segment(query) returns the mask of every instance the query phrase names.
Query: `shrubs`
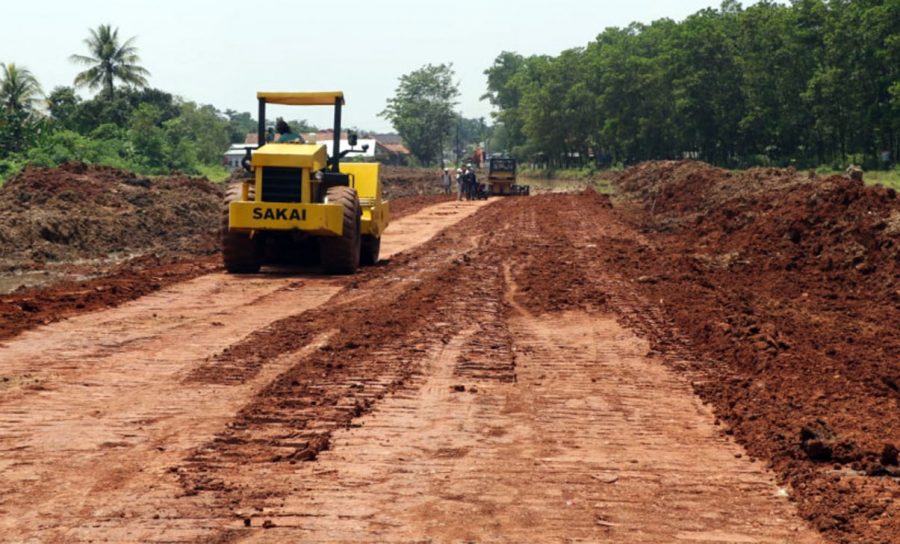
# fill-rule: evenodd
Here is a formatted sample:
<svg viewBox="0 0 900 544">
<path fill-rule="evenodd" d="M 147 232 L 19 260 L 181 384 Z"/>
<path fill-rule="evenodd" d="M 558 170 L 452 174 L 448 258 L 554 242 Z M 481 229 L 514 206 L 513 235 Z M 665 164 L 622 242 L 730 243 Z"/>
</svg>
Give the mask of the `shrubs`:
<svg viewBox="0 0 900 544">
<path fill-rule="evenodd" d="M 111 166 L 147 175 L 161 175 L 176 171 L 188 174 L 212 174 L 217 178 L 224 177 L 224 171 L 219 167 L 222 153 L 230 144 L 229 122 L 218 114 L 215 108 L 181 101 L 162 91 L 149 90 L 123 92 L 112 101 L 94 99 L 82 102 L 76 97 L 67 97 L 66 88 L 57 88 L 51 95 L 50 117 L 42 117 L 27 130 L 29 138 L 20 138 L 21 145 L 14 153 L 11 145 L 0 150 L 0 183 L 19 172 L 27 164 L 50 167 L 72 161 Z"/>
</svg>

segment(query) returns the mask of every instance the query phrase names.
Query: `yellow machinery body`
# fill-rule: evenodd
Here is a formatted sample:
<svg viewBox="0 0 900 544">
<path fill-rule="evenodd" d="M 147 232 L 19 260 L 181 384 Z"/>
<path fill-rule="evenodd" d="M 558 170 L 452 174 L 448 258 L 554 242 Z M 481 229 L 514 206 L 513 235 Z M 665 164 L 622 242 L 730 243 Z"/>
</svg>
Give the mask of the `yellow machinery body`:
<svg viewBox="0 0 900 544">
<path fill-rule="evenodd" d="M 270 143 L 252 153 L 251 162 L 255 180 L 245 183 L 241 201 L 230 202 L 229 229 L 239 231 L 279 230 L 284 231 L 297 230 L 320 236 L 342 236 L 342 209 L 340 205 L 312 201 L 312 196 L 318 193 L 317 185 L 324 182 L 317 179 L 315 174 L 325 168 L 327 161 L 324 145 L 316 144 Z M 382 166 L 378 163 L 342 163 L 339 168 L 341 173 L 349 175 L 350 185 L 358 194 L 362 213 L 361 224 L 361 235 L 381 236 L 390 218 L 389 202 L 382 200 L 380 175 Z M 295 171 L 298 178 L 293 181 L 299 186 L 300 202 L 269 202 L 265 200 L 266 190 L 264 183 L 267 168 Z M 249 198 L 251 182 L 254 187 L 254 199 Z"/>
<path fill-rule="evenodd" d="M 390 204 L 382 199 L 381 164 L 375 163 L 341 162 L 347 154 L 367 151 L 367 146 L 355 150 L 358 137 L 353 131 L 347 134 L 348 149 L 342 150 L 341 113 L 344 102 L 343 92 L 257 92 L 259 107 L 257 139 L 260 145 L 248 153 L 241 163 L 253 176 L 239 185 L 233 184 L 226 189 L 222 237 L 222 252 L 224 268 L 230 273 L 257 273 L 264 264 L 291 263 L 320 264 L 327 273 L 352 274 L 360 267 L 378 263 L 381 237 L 390 219 Z M 277 141 L 266 125 L 266 104 L 301 106 L 334 106 L 334 119 L 332 156 L 328 156 L 326 146 L 320 143 L 306 144 L 282 121 L 277 126 L 280 137 L 289 141 Z"/>
<path fill-rule="evenodd" d="M 516 160 L 507 158 L 492 158 L 489 160 L 488 181 L 488 190 L 490 195 L 509 195 L 514 194 L 513 187 L 516 182 Z"/>
<path fill-rule="evenodd" d="M 506 173 L 501 173 L 501 174 L 488 178 L 490 195 L 507 195 L 512 194 L 512 187 L 515 183 L 515 176 L 513 175 L 507 177 Z"/>
</svg>

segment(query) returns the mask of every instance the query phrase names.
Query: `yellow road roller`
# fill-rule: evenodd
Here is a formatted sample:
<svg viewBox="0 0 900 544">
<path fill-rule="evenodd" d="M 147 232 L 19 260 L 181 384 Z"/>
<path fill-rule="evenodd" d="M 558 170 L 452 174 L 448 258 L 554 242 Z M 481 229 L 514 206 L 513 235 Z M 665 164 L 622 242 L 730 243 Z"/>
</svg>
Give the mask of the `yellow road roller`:
<svg viewBox="0 0 900 544">
<path fill-rule="evenodd" d="M 257 92 L 259 125 L 257 149 L 248 149 L 242 164 L 249 173 L 247 179 L 230 184 L 226 192 L 222 229 L 222 254 L 225 269 L 231 273 L 257 273 L 264 264 L 319 264 L 328 274 L 352 274 L 362 265 L 372 265 L 378 261 L 381 237 L 390 220 L 390 204 L 382 198 L 380 163 L 341 162 L 349 153 L 364 152 L 367 148 L 355 149 L 358 142 L 355 133 L 347 134 L 347 149 L 341 150 L 341 111 L 345 103 L 343 92 Z M 266 104 L 298 106 L 330 106 L 334 108 L 334 137 L 330 157 L 326 145 L 320 143 L 308 144 L 299 140 L 284 142 L 266 142 Z"/>
<path fill-rule="evenodd" d="M 526 185 L 516 185 L 517 169 L 517 162 L 514 158 L 498 156 L 499 157 L 491 157 L 488 162 L 488 169 L 487 194 L 491 196 L 528 195 L 530 191 L 530 187 Z"/>
</svg>

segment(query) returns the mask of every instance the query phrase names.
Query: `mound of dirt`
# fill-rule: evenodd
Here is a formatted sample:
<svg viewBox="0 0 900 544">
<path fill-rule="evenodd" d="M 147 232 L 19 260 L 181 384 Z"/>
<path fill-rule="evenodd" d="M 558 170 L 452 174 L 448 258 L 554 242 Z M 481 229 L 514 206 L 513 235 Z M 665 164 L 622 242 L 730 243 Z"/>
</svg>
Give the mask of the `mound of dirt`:
<svg viewBox="0 0 900 544">
<path fill-rule="evenodd" d="M 808 177 L 798 177 L 794 169 L 754 168 L 742 174 L 732 173 L 703 163 L 691 161 L 659 161 L 642 163 L 623 172 L 617 180 L 618 187 L 630 195 L 640 197 L 650 212 L 655 213 L 673 212 L 673 218 L 684 220 L 698 213 L 702 213 L 725 201 L 753 194 L 757 194 L 779 188 L 787 188 L 808 181 Z"/>
<path fill-rule="evenodd" d="M 382 183 L 384 196 L 389 199 L 396 199 L 402 197 L 425 195 L 435 195 L 444 193 L 441 181 L 440 169 L 433 169 L 390 166 L 383 166 L 382 171 Z"/>
<path fill-rule="evenodd" d="M 0 191 L 0 243 L 5 250 L 0 265 L 6 269 L 39 267 L 46 263 L 87 259 L 105 259 L 152 253 L 198 255 L 216 251 L 222 196 L 220 187 L 204 179 L 177 175 L 158 178 L 146 178 L 108 167 L 70 163 L 56 168 L 29 167 L 9 181 Z"/>
<path fill-rule="evenodd" d="M 755 169 L 736 174 L 695 162 L 651 162 L 625 171 L 617 182 L 625 197 L 619 213 L 642 230 L 648 245 L 611 242 L 616 255 L 607 264 L 633 280 L 646 299 L 659 302 L 706 364 L 695 369 L 705 376 L 695 383 L 699 393 L 714 404 L 720 418 L 754 456 L 768 459 L 797 492 L 801 510 L 818 528 L 846 542 L 880 542 L 897 536 L 900 488 L 894 452 L 900 443 L 900 233 L 900 203 L 894 190 L 839 177 L 820 178 L 788 169 Z"/>
</svg>

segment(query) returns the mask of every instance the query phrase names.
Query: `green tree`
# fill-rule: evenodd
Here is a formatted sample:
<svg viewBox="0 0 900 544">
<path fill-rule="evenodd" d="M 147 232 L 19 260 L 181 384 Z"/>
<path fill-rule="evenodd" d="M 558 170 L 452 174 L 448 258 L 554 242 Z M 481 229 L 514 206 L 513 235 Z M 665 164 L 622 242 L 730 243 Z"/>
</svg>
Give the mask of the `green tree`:
<svg viewBox="0 0 900 544">
<path fill-rule="evenodd" d="M 288 121 L 290 126 L 294 133 L 300 134 L 312 132 L 317 132 L 318 128 L 314 125 L 310 124 L 308 120 L 304 119 L 296 119 Z M 357 128 L 351 127 L 345 127 L 346 130 L 352 130 L 357 132 L 361 132 Z"/>
<path fill-rule="evenodd" d="M 197 159 L 206 164 L 215 164 L 221 162 L 222 155 L 227 149 L 230 143 L 228 122 L 220 116 L 215 108 L 209 105 L 199 106 L 192 102 L 186 102 L 181 105 L 181 114 L 177 117 L 164 122 L 165 129 L 178 137 L 175 141 L 179 142 L 183 140 L 192 144 Z"/>
<path fill-rule="evenodd" d="M 162 121 L 162 113 L 159 108 L 151 104 L 141 104 L 133 113 L 130 120 L 129 137 L 135 151 L 139 164 L 146 168 L 156 171 L 164 169 L 167 163 L 168 146 L 169 142 L 164 131 L 160 125 Z"/>
<path fill-rule="evenodd" d="M 530 85 L 523 93 L 520 106 L 524 122 L 523 131 L 531 144 L 543 154 L 544 161 L 553 166 L 569 166 L 587 156 L 591 143 L 595 115 L 596 97 L 587 89 L 587 79 L 584 69 L 584 51 L 580 49 L 571 49 L 563 52 L 556 58 L 542 64 L 541 85 Z"/>
<path fill-rule="evenodd" d="M 32 113 L 38 100 L 42 93 L 41 88 L 36 78 L 27 68 L 19 67 L 14 63 L 0 63 L 0 104 L 5 109 L 11 112 Z"/>
<path fill-rule="evenodd" d="M 763 0 L 744 10 L 736 0 L 727 0 L 717 9 L 704 9 L 677 23 L 667 19 L 605 30 L 583 49 L 568 50 L 555 57 L 526 56 L 504 51 L 487 70 L 487 98 L 495 108 L 496 136 L 517 156 L 553 164 L 588 147 L 593 154 L 624 162 L 658 158 L 698 157 L 720 165 L 787 164 L 810 166 L 829 162 L 838 167 L 857 160 L 874 167 L 881 151 L 889 150 L 896 160 L 900 147 L 900 2 L 877 0 L 793 0 L 789 3 Z"/>
<path fill-rule="evenodd" d="M 113 99 L 106 99 L 100 95 L 91 99 L 82 101 L 75 110 L 72 122 L 75 130 L 83 134 L 88 134 L 98 127 L 105 124 L 113 124 L 120 127 L 127 127 L 135 108 L 129 100 L 121 93 L 117 93 Z"/>
<path fill-rule="evenodd" d="M 389 120 L 409 147 L 412 154 L 421 164 L 432 164 L 442 157 L 443 141 L 449 132 L 455 117 L 453 109 L 456 103 L 455 99 L 459 94 L 457 85 L 453 80 L 455 74 L 451 64 L 427 65 L 401 77 L 394 97 L 387 101 L 387 108 L 379 115 Z"/>
<path fill-rule="evenodd" d="M 806 86 L 815 66 L 815 53 L 821 46 L 805 37 L 795 9 L 768 1 L 762 1 L 743 12 L 736 46 L 739 52 L 737 61 L 742 73 L 741 84 L 745 102 L 743 117 L 739 122 L 742 152 L 752 162 L 787 163 L 796 158 L 808 158 L 809 150 L 803 143 L 808 137 L 812 119 L 803 99 Z"/>
<path fill-rule="evenodd" d="M 53 89 L 47 98 L 47 106 L 52 120 L 60 127 L 67 129 L 75 129 L 77 124 L 76 116 L 81 100 L 72 87 L 58 86 Z"/>
<path fill-rule="evenodd" d="M 79 103 L 74 115 L 73 128 L 83 134 L 87 134 L 103 124 L 113 124 L 123 128 L 127 128 L 134 111 L 142 104 L 150 104 L 157 108 L 160 114 L 160 125 L 164 122 L 177 117 L 181 114 L 181 109 L 174 96 L 164 91 L 152 88 L 136 89 L 125 88 L 118 91 L 112 99 L 107 99 L 103 94 Z"/>
<path fill-rule="evenodd" d="M 447 148 L 451 155 L 455 158 L 458 152 L 460 157 L 466 157 L 471 155 L 478 144 L 483 141 L 489 141 L 491 137 L 492 127 L 486 125 L 484 118 L 466 118 L 461 115 L 456 114 L 446 139 L 449 144 Z"/>
<path fill-rule="evenodd" d="M 197 173 L 197 168 L 200 161 L 199 154 L 200 142 L 194 139 L 196 133 L 192 128 L 188 120 L 184 117 L 178 117 L 165 122 L 163 128 L 163 135 L 166 140 L 166 144 L 163 148 L 165 153 L 164 164 L 170 170 L 175 170 L 190 174 Z M 228 134 L 223 131 L 221 135 L 226 138 Z"/>
<path fill-rule="evenodd" d="M 36 113 L 35 107 L 42 93 L 40 85 L 32 73 L 26 68 L 19 67 L 14 63 L 0 63 L 0 158 L 5 157 L 11 153 L 19 151 L 27 147 L 29 139 L 33 139 L 36 135 L 39 123 Z"/>
<path fill-rule="evenodd" d="M 525 95 L 539 89 L 547 75 L 546 66 L 552 59 L 547 56 L 536 56 L 526 57 L 510 52 L 502 52 L 495 60 L 493 65 L 484 72 L 488 80 L 488 92 L 481 98 L 487 100 L 499 110 L 492 114 L 496 124 L 505 141 L 503 148 L 517 156 L 522 156 L 534 150 L 534 142 L 530 143 L 524 132 L 525 112 L 522 107 L 522 100 Z"/>
<path fill-rule="evenodd" d="M 223 114 L 228 118 L 228 127 L 229 139 L 231 143 L 244 143 L 247 134 L 256 132 L 257 128 L 257 121 L 253 118 L 249 112 L 237 112 L 236 110 L 226 109 Z"/>
<path fill-rule="evenodd" d="M 116 80 L 128 85 L 140 88 L 147 85 L 147 77 L 151 74 L 138 64 L 140 60 L 134 43 L 135 37 L 127 39 L 123 43 L 119 43 L 118 28 L 114 29 L 109 25 L 101 25 L 96 29 L 90 29 L 90 37 L 83 40 L 89 51 L 89 55 L 72 54 L 70 58 L 73 62 L 89 67 L 77 75 L 74 82 L 76 86 L 86 86 L 92 89 L 101 88 L 108 99 L 113 98 Z"/>
<path fill-rule="evenodd" d="M 741 86 L 741 73 L 736 56 L 737 18 L 736 5 L 734 10 L 718 11 L 709 8 L 690 16 L 680 25 L 674 39 L 673 68 L 676 76 L 673 81 L 676 121 L 681 133 L 681 139 L 687 150 L 699 152 L 701 158 L 712 163 L 725 164 L 732 158 L 737 150 L 740 120 L 744 117 L 745 108 Z"/>
<path fill-rule="evenodd" d="M 493 65 L 483 72 L 487 77 L 487 92 L 480 98 L 490 102 L 497 110 L 492 115 L 496 124 L 503 128 L 499 131 L 503 139 L 497 144 L 507 150 L 511 150 L 515 147 L 523 145 L 526 139 L 522 131 L 524 123 L 519 110 L 519 106 L 522 98 L 522 85 L 528 81 L 525 68 L 526 60 L 523 56 L 513 52 L 504 51 L 495 59 Z"/>
<path fill-rule="evenodd" d="M 136 108 L 143 104 L 148 103 L 153 105 L 159 109 L 161 113 L 161 118 L 163 122 L 181 115 L 181 100 L 170 93 L 156 88 L 142 88 L 140 89 L 126 89 L 119 93 L 127 99 L 132 108 Z"/>
</svg>

